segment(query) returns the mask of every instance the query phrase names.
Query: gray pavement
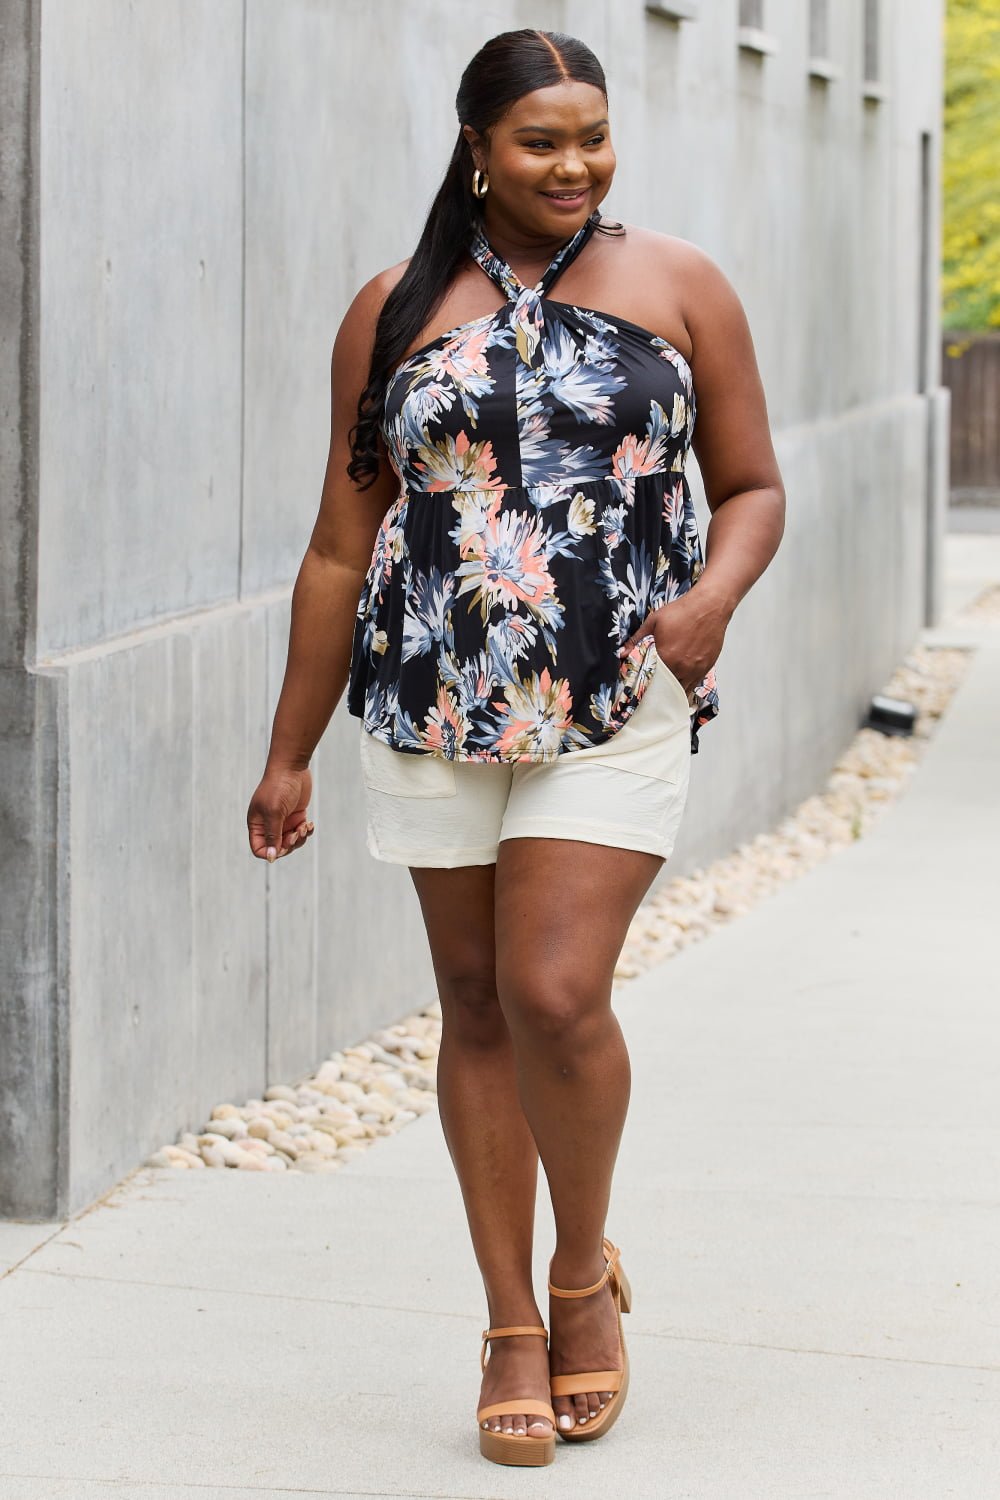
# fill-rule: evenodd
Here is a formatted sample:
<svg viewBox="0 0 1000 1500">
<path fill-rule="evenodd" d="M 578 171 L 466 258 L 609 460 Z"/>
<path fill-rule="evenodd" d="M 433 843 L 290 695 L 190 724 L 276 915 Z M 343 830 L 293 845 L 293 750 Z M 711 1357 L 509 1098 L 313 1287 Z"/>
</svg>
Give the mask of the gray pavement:
<svg viewBox="0 0 1000 1500">
<path fill-rule="evenodd" d="M 1000 1491 L 1000 978 L 1000 785 L 1000 629 L 978 628 L 970 672 L 909 787 L 870 834 L 713 936 L 618 990 L 617 1007 L 633 1053 L 633 1095 L 608 1226 L 632 1280 L 636 1307 L 626 1323 L 634 1374 L 626 1413 L 605 1441 L 559 1451 L 546 1471 L 503 1470 L 478 1458 L 474 1417 L 483 1308 L 458 1194 L 436 1116 L 426 1116 L 334 1176 L 140 1172 L 104 1202 L 65 1227 L 1 1225 L 0 1500 L 291 1500 L 291 1496 L 550 1497 L 691 1500 L 989 1500 Z M 953 603 L 1000 574 L 966 535 L 949 538 Z M 541 1287 L 552 1229 L 542 1201 L 537 1266 Z"/>
</svg>

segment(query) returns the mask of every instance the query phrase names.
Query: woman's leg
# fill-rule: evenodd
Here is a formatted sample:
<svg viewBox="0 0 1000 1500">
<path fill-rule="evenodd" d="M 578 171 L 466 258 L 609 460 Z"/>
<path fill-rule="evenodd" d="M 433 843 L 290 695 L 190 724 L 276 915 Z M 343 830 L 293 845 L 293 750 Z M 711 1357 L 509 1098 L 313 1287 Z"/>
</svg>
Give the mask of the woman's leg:
<svg viewBox="0 0 1000 1500">
<path fill-rule="evenodd" d="M 557 1234 L 550 1279 L 561 1288 L 582 1288 L 599 1280 L 604 1268 L 602 1245 L 613 1170 L 629 1099 L 630 1067 L 624 1040 L 610 1004 L 613 971 L 632 917 L 663 862 L 660 856 L 575 841 L 543 838 L 512 838 L 501 841 L 495 875 L 496 980 L 500 1003 L 512 1037 L 521 1105 L 540 1154 L 552 1198 Z M 586 1299 L 551 1299 L 551 1373 L 619 1368 L 622 1362 L 611 1290 L 605 1290 Z M 607 1394 L 596 1392 L 552 1402 L 561 1427 L 595 1414 Z"/>
<path fill-rule="evenodd" d="M 409 869 L 422 907 L 441 1001 L 443 1024 L 438 1066 L 438 1098 L 444 1135 L 460 1182 L 474 1249 L 485 1284 L 490 1327 L 542 1323 L 532 1285 L 531 1262 L 538 1154 L 520 1104 L 510 1035 L 497 999 L 494 965 L 494 865 Z M 533 1336 L 499 1338 L 491 1347 L 479 1405 L 501 1401 L 508 1395 L 549 1401 L 549 1367 L 545 1341 Z M 493 1428 L 544 1437 L 552 1433 L 549 1421 L 519 1413 L 514 1406 L 510 1414 L 490 1420 Z"/>
</svg>

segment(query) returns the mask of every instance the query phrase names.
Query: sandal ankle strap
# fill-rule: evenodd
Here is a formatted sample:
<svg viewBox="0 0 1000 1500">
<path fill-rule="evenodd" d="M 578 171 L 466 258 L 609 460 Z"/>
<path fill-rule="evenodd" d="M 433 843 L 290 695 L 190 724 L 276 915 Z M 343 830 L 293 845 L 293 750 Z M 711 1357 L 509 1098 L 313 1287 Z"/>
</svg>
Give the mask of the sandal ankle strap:
<svg viewBox="0 0 1000 1500">
<path fill-rule="evenodd" d="M 483 1331 L 481 1349 L 481 1369 L 485 1372 L 487 1343 L 492 1339 L 511 1336 L 536 1335 L 548 1338 L 548 1330 L 544 1326 L 534 1325 L 516 1325 L 516 1326 L 489 1328 Z M 517 1407 L 518 1412 L 525 1409 L 522 1407 Z"/>
<path fill-rule="evenodd" d="M 548 1282 L 548 1289 L 551 1294 L 565 1298 L 580 1298 L 589 1296 L 600 1290 L 608 1279 L 616 1273 L 620 1250 L 609 1241 L 605 1239 L 604 1244 L 606 1263 L 604 1272 L 600 1279 L 591 1286 L 580 1289 L 564 1289 L 556 1287 L 550 1279 Z"/>
</svg>

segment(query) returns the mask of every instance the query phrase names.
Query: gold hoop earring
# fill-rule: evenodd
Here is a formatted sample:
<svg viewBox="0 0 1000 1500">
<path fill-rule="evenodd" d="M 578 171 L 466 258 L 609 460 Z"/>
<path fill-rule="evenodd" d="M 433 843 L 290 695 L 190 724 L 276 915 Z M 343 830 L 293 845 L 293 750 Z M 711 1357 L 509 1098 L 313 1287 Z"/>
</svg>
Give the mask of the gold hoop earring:
<svg viewBox="0 0 1000 1500">
<path fill-rule="evenodd" d="M 489 186 L 489 175 L 477 168 L 474 171 L 472 179 L 472 191 L 474 196 L 481 199 L 486 196 Z"/>
</svg>

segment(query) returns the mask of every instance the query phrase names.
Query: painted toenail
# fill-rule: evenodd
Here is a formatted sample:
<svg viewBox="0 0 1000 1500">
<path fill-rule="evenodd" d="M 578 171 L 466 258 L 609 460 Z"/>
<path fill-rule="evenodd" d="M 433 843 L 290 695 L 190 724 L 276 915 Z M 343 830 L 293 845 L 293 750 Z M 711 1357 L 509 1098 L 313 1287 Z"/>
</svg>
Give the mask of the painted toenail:
<svg viewBox="0 0 1000 1500">
<path fill-rule="evenodd" d="M 559 1418 L 559 1425 L 561 1429 L 568 1429 L 573 1425 L 571 1417 L 563 1413 Z"/>
<path fill-rule="evenodd" d="M 585 1416 L 579 1416 L 578 1421 L 579 1425 L 583 1425 L 587 1423 L 588 1418 Z"/>
</svg>

